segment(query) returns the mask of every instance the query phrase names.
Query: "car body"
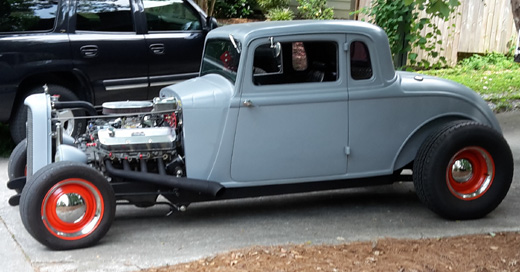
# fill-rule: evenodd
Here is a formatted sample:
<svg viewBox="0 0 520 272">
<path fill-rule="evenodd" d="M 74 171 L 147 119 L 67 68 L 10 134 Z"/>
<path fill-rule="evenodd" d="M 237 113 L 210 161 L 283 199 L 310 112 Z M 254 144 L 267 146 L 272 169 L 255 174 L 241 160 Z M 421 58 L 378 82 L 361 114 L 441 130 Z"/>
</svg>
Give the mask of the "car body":
<svg viewBox="0 0 520 272">
<path fill-rule="evenodd" d="M 114 1 L 100 0 L 90 1 L 77 0 L 73 1 L 28 1 L 7 3 L 6 12 L 0 22 L 0 122 L 10 122 L 13 139 L 18 142 L 25 137 L 25 119 L 23 101 L 30 94 L 43 92 L 42 86 L 47 83 L 55 93 L 62 96 L 62 100 L 81 100 L 100 105 L 104 102 L 125 99 L 150 99 L 156 96 L 162 87 L 197 76 L 205 37 L 208 31 L 216 26 L 216 21 L 208 16 L 191 0 L 172 0 L 168 1 L 146 0 L 120 0 Z"/>
<path fill-rule="evenodd" d="M 386 184 L 398 181 L 413 181 L 419 198 L 433 211 L 447 219 L 471 219 L 483 217 L 498 206 L 507 193 L 512 180 L 513 162 L 511 151 L 490 108 L 476 93 L 459 84 L 442 79 L 394 70 L 386 34 L 379 27 L 355 21 L 297 21 L 293 22 L 264 22 L 228 26 L 212 30 L 207 37 L 199 77 L 164 88 L 153 102 L 126 101 L 103 104 L 103 115 L 97 115 L 90 104 L 60 102 L 47 94 L 32 95 L 25 102 L 29 108 L 29 129 L 26 146 L 27 156 L 17 151 L 10 159 L 9 187 L 19 192 L 9 200 L 12 205 L 19 204 L 24 225 L 37 240 L 50 248 L 65 249 L 92 245 L 104 235 L 110 226 L 116 203 L 128 203 L 140 206 L 155 206 L 158 195 L 163 195 L 174 209 L 183 211 L 189 203 L 196 202 Z M 86 133 L 75 139 L 63 135 L 59 117 L 55 112 L 68 107 L 83 108 L 92 115 L 87 122 Z M 80 218 L 67 212 L 74 208 L 83 209 Z M 27 178 L 20 173 L 26 166 Z"/>
</svg>

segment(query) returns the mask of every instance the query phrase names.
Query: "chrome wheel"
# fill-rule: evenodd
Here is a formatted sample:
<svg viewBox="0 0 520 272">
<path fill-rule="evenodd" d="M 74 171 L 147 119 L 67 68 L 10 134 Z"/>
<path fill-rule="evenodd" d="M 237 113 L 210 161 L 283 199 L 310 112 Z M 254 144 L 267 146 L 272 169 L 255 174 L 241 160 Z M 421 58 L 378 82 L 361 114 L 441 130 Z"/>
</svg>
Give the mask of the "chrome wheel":
<svg viewBox="0 0 520 272">
<path fill-rule="evenodd" d="M 104 206 L 103 199 L 99 190 L 88 181 L 80 179 L 70 179 L 61 181 L 51 188 L 43 199 L 41 212 L 43 221 L 47 229 L 54 235 L 62 239 L 71 240 L 80 239 L 90 234 L 99 224 L 103 216 L 104 210 Z"/>
<path fill-rule="evenodd" d="M 485 150 L 479 147 L 474 146 L 465 148 L 456 153 L 451 159 L 447 169 L 447 184 L 450 192 L 458 198 L 465 200 L 471 200 L 481 197 L 489 189 L 493 181 L 495 170 L 494 162 L 490 154 Z"/>
</svg>

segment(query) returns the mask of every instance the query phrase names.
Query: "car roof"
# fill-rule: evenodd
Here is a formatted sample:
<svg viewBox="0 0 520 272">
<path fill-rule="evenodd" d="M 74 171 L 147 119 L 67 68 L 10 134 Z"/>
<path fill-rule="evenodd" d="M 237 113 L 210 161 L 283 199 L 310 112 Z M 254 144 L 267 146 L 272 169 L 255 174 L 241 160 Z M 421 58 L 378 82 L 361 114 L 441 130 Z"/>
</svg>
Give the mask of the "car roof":
<svg viewBox="0 0 520 272">
<path fill-rule="evenodd" d="M 230 33 L 236 39 L 246 44 L 257 38 L 290 34 L 291 35 L 321 33 L 343 33 L 364 34 L 376 40 L 379 38 L 387 39 L 386 33 L 379 27 L 365 22 L 350 20 L 295 20 L 291 21 L 271 21 L 247 23 L 228 25 L 214 29 L 208 34 L 208 38 L 228 38 Z"/>
<path fill-rule="evenodd" d="M 375 25 L 364 22 L 351 20 L 296 20 L 292 21 L 270 21 L 228 25 L 214 29 L 208 33 L 207 39 L 212 39 L 216 38 L 223 39 L 229 39 L 229 35 L 232 34 L 234 39 L 240 41 L 246 48 L 254 40 L 273 36 L 294 35 L 333 34 L 355 34 L 362 35 L 370 39 L 374 49 L 372 53 L 377 61 L 377 66 L 373 67 L 378 69 L 380 78 L 387 82 L 395 81 L 395 72 L 392 59 L 387 35 L 384 30 Z"/>
</svg>

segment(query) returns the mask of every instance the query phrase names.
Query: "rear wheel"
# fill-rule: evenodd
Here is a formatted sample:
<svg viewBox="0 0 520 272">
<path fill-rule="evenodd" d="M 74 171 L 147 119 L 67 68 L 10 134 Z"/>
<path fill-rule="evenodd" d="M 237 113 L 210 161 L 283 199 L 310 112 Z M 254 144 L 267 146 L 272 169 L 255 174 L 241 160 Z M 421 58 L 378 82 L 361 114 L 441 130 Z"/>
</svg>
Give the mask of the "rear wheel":
<svg viewBox="0 0 520 272">
<path fill-rule="evenodd" d="M 85 247 L 93 245 L 103 237 L 109 229 L 115 216 L 115 198 L 114 193 L 104 176 L 94 169 L 84 164 L 73 162 L 58 162 L 46 166 L 35 173 L 23 190 L 20 202 L 20 212 L 23 224 L 31 235 L 41 243 L 50 248 L 61 250 Z"/>
<path fill-rule="evenodd" d="M 496 208 L 501 202 L 507 193 L 511 184 L 514 164 L 510 148 L 501 134 L 491 128 L 475 122 L 465 121 L 460 121 L 449 124 L 428 138 L 420 148 L 414 164 L 414 184 L 419 197 L 431 210 L 448 219 L 474 219 L 483 217 Z"/>
<path fill-rule="evenodd" d="M 14 142 L 18 143 L 23 140 L 26 136 L 27 107 L 24 104 L 23 100 L 18 103 L 18 104 L 14 110 L 9 123 L 11 136 Z M 58 117 L 63 120 L 62 122 L 64 130 L 68 135 L 74 136 L 83 132 L 84 125 L 76 120 L 72 117 L 83 115 L 81 111 L 72 111 L 68 109 L 64 109 L 57 112 Z M 80 99 L 69 89 L 60 85 L 48 84 L 49 92 L 52 95 L 57 95 L 60 97 L 59 101 L 76 101 Z M 39 93 L 43 93 L 42 87 L 38 87 L 31 89 L 26 96 Z"/>
</svg>

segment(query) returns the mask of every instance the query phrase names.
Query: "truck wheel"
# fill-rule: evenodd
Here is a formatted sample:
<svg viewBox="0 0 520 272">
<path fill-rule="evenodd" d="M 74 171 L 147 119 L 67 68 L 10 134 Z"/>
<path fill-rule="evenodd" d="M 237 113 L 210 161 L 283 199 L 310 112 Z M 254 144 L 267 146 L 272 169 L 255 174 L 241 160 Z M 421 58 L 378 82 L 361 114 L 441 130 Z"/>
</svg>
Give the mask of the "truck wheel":
<svg viewBox="0 0 520 272">
<path fill-rule="evenodd" d="M 480 218 L 492 211 L 499 205 L 506 195 L 511 184 L 514 164 L 512 154 L 508 144 L 501 134 L 489 127 L 475 122 L 467 121 L 458 121 L 448 125 L 432 135 L 423 143 L 414 162 L 413 177 L 417 195 L 431 210 L 448 219 L 459 220 Z"/>
<path fill-rule="evenodd" d="M 96 170 L 84 164 L 64 161 L 50 164 L 37 171 L 25 186 L 20 199 L 20 211 L 22 222 L 29 233 L 38 241 L 49 248 L 60 250 L 87 247 L 96 243 L 107 233 L 113 221 L 115 214 L 115 196 L 112 188 L 102 174 Z"/>
<path fill-rule="evenodd" d="M 10 131 L 13 142 L 18 143 L 26 137 L 27 108 L 24 104 L 23 98 L 18 104 L 14 110 L 10 120 Z M 84 125 L 71 118 L 83 115 L 81 111 L 72 111 L 65 109 L 58 112 L 58 116 L 67 120 L 63 122 L 64 131 L 69 135 L 75 136 L 83 132 Z M 78 97 L 71 91 L 69 89 L 62 86 L 52 84 L 48 84 L 49 92 L 52 95 L 60 95 L 60 101 L 79 101 Z M 38 93 L 42 93 L 43 91 L 42 87 L 37 87 L 30 90 L 27 96 Z"/>
<path fill-rule="evenodd" d="M 27 140 L 23 139 L 21 142 L 16 145 L 11 154 L 9 158 L 8 165 L 8 173 L 9 181 L 19 177 L 26 176 L 27 156 Z M 18 193 L 22 192 L 21 189 L 14 190 Z"/>
</svg>

